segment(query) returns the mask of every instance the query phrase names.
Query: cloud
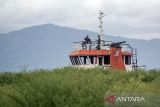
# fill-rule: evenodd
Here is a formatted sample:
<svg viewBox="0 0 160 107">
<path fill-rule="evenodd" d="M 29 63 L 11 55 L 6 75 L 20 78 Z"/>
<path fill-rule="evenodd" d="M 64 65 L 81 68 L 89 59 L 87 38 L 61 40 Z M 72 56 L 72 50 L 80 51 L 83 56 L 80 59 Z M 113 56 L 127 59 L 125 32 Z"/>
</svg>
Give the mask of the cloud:
<svg viewBox="0 0 160 107">
<path fill-rule="evenodd" d="M 160 38 L 160 14 L 158 14 L 160 9 L 160 1 L 158 0 L 101 0 L 0 0 L 0 32 L 8 32 L 14 30 L 20 29 L 24 27 L 40 24 L 47 23 L 51 23 L 59 25 L 73 27 L 81 29 L 86 29 L 94 31 L 98 31 L 98 11 L 101 10 L 105 11 L 106 16 L 104 19 L 104 25 L 105 25 L 104 29 L 106 34 L 111 35 L 124 36 L 126 37 L 147 39 L 156 38 Z"/>
<path fill-rule="evenodd" d="M 130 35 L 134 35 L 135 38 L 136 36 L 137 35 L 146 35 L 146 38 L 152 38 L 147 36 L 149 32 L 151 37 L 153 32 L 154 36 L 156 32 L 158 36 L 160 33 L 158 29 L 160 28 L 159 22 L 160 20 L 160 16 L 158 13 L 159 8 L 160 4 L 160 1 L 156 0 L 133 0 L 135 1 L 129 0 L 117 0 L 114 2 L 118 1 L 120 1 L 116 3 L 114 3 L 108 4 L 111 6 L 107 9 L 106 7 L 106 11 L 110 9 L 112 9 L 109 11 L 111 11 L 109 15 L 108 14 L 107 22 L 109 26 L 108 27 L 108 31 L 113 34 L 115 34 L 114 33 L 118 35 L 118 34 L 122 35 L 127 34 L 128 36 Z"/>
</svg>

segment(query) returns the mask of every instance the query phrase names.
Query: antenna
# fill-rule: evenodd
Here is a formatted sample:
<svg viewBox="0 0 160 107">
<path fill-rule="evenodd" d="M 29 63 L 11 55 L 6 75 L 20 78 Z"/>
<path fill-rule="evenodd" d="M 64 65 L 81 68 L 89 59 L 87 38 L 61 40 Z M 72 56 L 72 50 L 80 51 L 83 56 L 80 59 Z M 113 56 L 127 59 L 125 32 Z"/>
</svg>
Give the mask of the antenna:
<svg viewBox="0 0 160 107">
<path fill-rule="evenodd" d="M 99 13 L 99 18 L 98 16 L 100 24 L 99 26 L 100 30 L 100 39 L 103 40 L 104 40 L 103 35 L 104 37 L 103 30 L 104 32 L 103 27 L 103 23 L 102 18 L 105 16 L 103 12 L 100 10 Z"/>
</svg>

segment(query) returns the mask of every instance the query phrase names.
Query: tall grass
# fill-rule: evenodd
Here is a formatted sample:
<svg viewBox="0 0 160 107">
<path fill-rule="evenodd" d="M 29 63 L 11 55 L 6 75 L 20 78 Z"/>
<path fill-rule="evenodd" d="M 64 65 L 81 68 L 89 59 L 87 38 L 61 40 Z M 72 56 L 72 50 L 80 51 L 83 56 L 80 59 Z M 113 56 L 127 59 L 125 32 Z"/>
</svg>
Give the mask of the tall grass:
<svg viewBox="0 0 160 107">
<path fill-rule="evenodd" d="M 113 106 L 117 107 L 124 106 L 122 107 L 128 106 L 128 104 L 124 104 L 110 105 L 105 101 L 105 97 L 112 94 L 121 95 L 130 95 L 145 96 L 146 102 L 142 104 L 136 105 L 137 106 L 142 106 L 150 107 L 151 105 L 155 107 L 160 105 L 160 72 L 158 71 L 151 72 L 137 71 L 127 73 L 109 70 L 99 69 L 100 68 L 94 69 L 87 69 L 65 68 L 49 70 L 37 70 L 30 72 L 8 73 L 0 73 L 0 107 L 96 107 Z M 135 107 L 136 104 L 129 105 Z"/>
</svg>

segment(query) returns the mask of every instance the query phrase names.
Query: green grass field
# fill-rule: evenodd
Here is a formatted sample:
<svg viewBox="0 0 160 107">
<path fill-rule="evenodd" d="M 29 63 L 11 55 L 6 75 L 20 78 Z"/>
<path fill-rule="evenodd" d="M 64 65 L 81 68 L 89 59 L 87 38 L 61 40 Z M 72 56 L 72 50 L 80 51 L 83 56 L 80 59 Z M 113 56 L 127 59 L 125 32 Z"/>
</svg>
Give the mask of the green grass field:
<svg viewBox="0 0 160 107">
<path fill-rule="evenodd" d="M 148 72 L 140 71 L 136 71 L 127 73 L 101 69 L 97 68 L 98 69 L 86 69 L 64 68 L 59 69 L 49 70 L 37 70 L 29 72 L 7 73 L 0 73 L 0 107 L 113 107 L 160 107 L 160 71 L 152 71 Z M 111 104 L 105 101 L 106 96 L 111 96 L 109 95 L 124 96 L 140 96 L 145 98 L 145 102 L 122 102 Z"/>
</svg>

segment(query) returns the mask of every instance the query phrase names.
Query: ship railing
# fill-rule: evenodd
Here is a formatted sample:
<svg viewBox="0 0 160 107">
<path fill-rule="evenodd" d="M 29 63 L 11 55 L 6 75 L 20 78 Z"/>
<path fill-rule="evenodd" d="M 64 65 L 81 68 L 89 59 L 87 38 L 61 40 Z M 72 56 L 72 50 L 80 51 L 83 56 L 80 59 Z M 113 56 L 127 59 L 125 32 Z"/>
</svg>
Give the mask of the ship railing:
<svg viewBox="0 0 160 107">
<path fill-rule="evenodd" d="M 77 50 L 86 50 L 97 49 L 98 43 L 97 39 L 96 41 L 92 41 L 91 43 L 85 43 L 85 41 L 74 42 L 74 49 Z M 109 41 L 105 41 L 103 40 L 102 42 L 101 49 L 110 49 L 108 47 L 110 46 L 111 42 Z"/>
<path fill-rule="evenodd" d="M 79 42 L 74 42 L 74 49 L 77 50 L 85 50 L 96 49 L 96 45 L 95 42 L 87 43 L 84 42 L 86 41 L 81 41 Z"/>
<path fill-rule="evenodd" d="M 124 47 L 122 48 L 122 52 L 127 52 L 132 53 L 132 50 L 130 48 Z"/>
</svg>

